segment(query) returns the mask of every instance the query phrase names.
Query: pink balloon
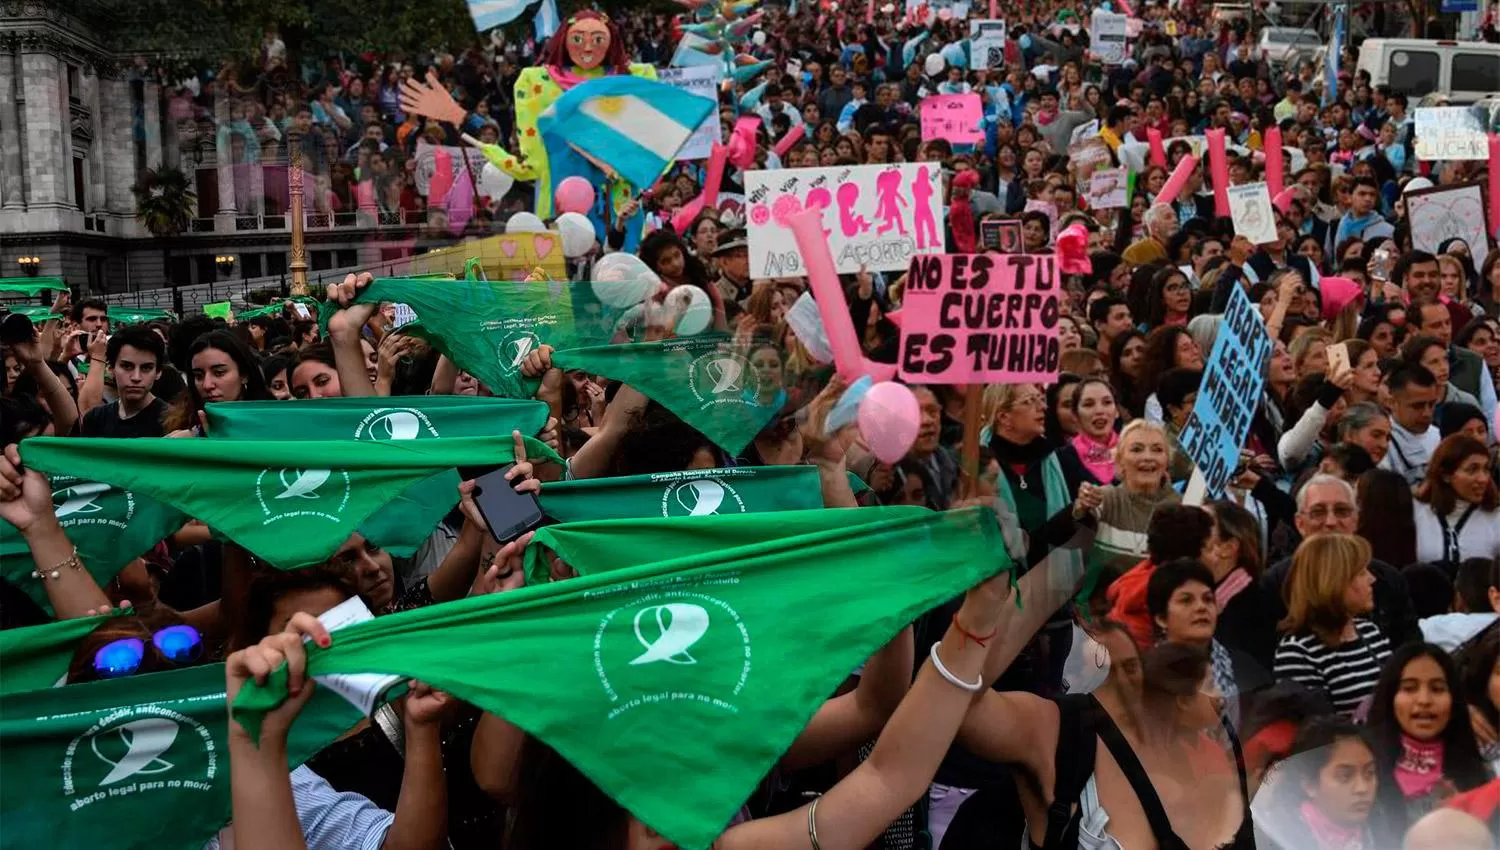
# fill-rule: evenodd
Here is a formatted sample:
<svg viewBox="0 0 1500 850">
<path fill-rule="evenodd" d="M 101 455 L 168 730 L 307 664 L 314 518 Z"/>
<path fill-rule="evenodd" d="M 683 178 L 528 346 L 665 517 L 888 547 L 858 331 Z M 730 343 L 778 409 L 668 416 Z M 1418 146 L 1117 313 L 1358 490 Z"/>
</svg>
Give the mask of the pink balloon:
<svg viewBox="0 0 1500 850">
<path fill-rule="evenodd" d="M 574 175 L 565 179 L 558 184 L 554 193 L 554 205 L 559 213 L 575 212 L 588 215 L 594 204 L 596 195 L 594 188 L 584 177 Z"/>
<path fill-rule="evenodd" d="M 1188 153 L 1178 164 L 1155 199 L 1156 203 L 1169 205 L 1175 201 L 1187 182 L 1193 171 L 1198 166 L 1198 158 Z"/>
<path fill-rule="evenodd" d="M 1222 128 L 1208 129 L 1205 134 L 1209 156 L 1215 203 L 1215 214 L 1221 218 L 1231 215 L 1227 190 L 1229 184 L 1225 132 Z"/>
<path fill-rule="evenodd" d="M 893 464 L 899 462 L 912 447 L 920 427 L 920 406 L 911 390 L 906 385 L 885 380 L 872 386 L 859 405 L 856 420 L 867 447 L 882 463 Z"/>
<path fill-rule="evenodd" d="M 1282 155 L 1282 136 L 1280 127 L 1274 126 L 1267 129 L 1264 139 L 1265 174 L 1268 191 L 1273 199 L 1284 189 L 1284 159 Z"/>
<path fill-rule="evenodd" d="M 1500 166 L 1495 165 L 1500 162 L 1500 136 L 1491 133 L 1488 138 L 1488 149 L 1491 165 L 1488 176 L 1488 189 L 1490 232 L 1494 233 L 1500 224 Z"/>
<path fill-rule="evenodd" d="M 823 210 L 801 210 L 785 217 L 785 224 L 792 232 L 805 266 L 810 289 L 824 324 L 838 374 L 851 383 L 867 374 L 878 383 L 890 380 L 896 372 L 895 364 L 874 363 L 864 357 L 846 302 L 822 224 Z"/>
<path fill-rule="evenodd" d="M 1167 159 L 1161 132 L 1155 128 L 1147 128 L 1147 134 L 1149 149 L 1149 160 L 1151 165 L 1159 166 L 1165 168 L 1167 164 Z"/>
</svg>

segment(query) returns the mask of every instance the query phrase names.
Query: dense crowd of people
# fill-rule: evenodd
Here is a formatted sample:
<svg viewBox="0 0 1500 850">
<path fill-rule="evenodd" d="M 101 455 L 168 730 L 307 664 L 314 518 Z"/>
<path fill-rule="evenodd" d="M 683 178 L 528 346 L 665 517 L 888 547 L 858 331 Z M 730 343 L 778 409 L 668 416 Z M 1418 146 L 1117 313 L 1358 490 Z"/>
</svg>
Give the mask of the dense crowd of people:
<svg viewBox="0 0 1500 850">
<path fill-rule="evenodd" d="M 984 505 L 1013 568 L 911 622 L 828 697 L 718 839 L 717 848 L 1250 848 L 1493 848 L 1500 833 L 1500 458 L 1495 452 L 1500 353 L 1500 250 L 1456 238 L 1416 245 L 1404 196 L 1484 178 L 1493 162 L 1418 160 L 1411 102 L 1337 56 L 1336 93 L 1313 63 L 1273 64 L 1256 54 L 1248 21 L 1213 21 L 1196 5 L 1142 5 L 1127 61 L 1105 67 L 1090 49 L 1087 9 L 1039 4 L 1009 19 L 1004 57 L 978 68 L 961 17 L 807 2 L 799 13 L 768 7 L 746 52 L 774 62 L 756 79 L 721 92 L 724 138 L 741 112 L 760 115 L 754 169 L 923 162 L 941 166 L 948 252 L 983 253 L 985 221 L 1018 222 L 1025 253 L 1054 253 L 1063 228 L 1085 228 L 1090 271 L 1064 278 L 1055 383 L 913 386 L 921 424 L 904 458 L 883 461 L 851 423 L 827 427 L 847 384 L 789 318 L 808 281 L 753 276 L 745 218 L 705 208 L 680 233 L 671 219 L 704 185 L 704 161 L 678 163 L 643 199 L 649 229 L 635 253 L 657 285 L 614 329 L 613 343 L 664 341 L 681 328 L 666 293 L 694 287 L 712 304 L 712 325 L 753 367 L 768 421 L 740 451 L 729 451 L 642 388 L 574 367 L 550 344 L 521 349 L 513 364 L 548 410 L 537 436 L 562 462 L 517 454 L 509 483 L 526 494 L 577 481 L 733 467 L 814 467 L 824 511 L 907 505 L 942 513 Z M 318 617 L 356 597 L 378 618 L 525 587 L 529 537 L 495 539 L 468 483 L 418 547 L 398 556 L 356 533 L 325 563 L 288 572 L 265 565 L 193 517 L 103 581 L 83 565 L 44 475 L 21 462 L 29 437 L 208 439 L 210 406 L 283 401 L 294 432 L 301 400 L 500 396 L 443 338 L 402 332 L 396 305 L 365 299 L 369 275 L 345 281 L 234 321 L 195 315 L 121 325 L 99 299 L 64 296 L 26 337 L 7 341 L 0 413 L 0 516 L 12 541 L 0 586 L 0 628 L 43 629 L 56 619 L 111 615 L 72 646 L 65 687 L 224 661 L 228 699 L 287 664 L 292 698 L 268 715 L 257 741 L 229 719 L 234 818 L 209 845 L 257 848 L 663 848 L 673 844 L 541 740 L 500 715 L 420 684 L 299 766 L 287 763 L 287 730 L 308 702 L 306 642 L 339 645 Z M 423 209 L 410 181 L 418 140 L 458 146 L 464 127 L 403 110 L 402 84 L 435 75 L 490 142 L 516 150 L 515 79 L 542 51 L 533 43 L 415 61 L 333 60 L 304 77 L 271 31 L 258 58 L 177 92 L 172 117 L 225 134 L 244 162 L 273 161 L 294 127 L 329 209 L 352 209 L 364 182 L 383 209 Z M 1196 466 L 1182 444 L 1236 288 L 1257 306 L 1272 347 L 1254 417 L 1224 497 L 1202 503 L 1186 494 Z M 1226 131 L 1230 186 L 1264 181 L 1267 130 L 1283 138 L 1287 192 L 1276 199 L 1274 240 L 1256 244 L 1217 208 L 1204 132 Z M 896 360 L 905 273 L 864 271 L 841 277 L 851 323 L 872 362 Z M 919 107 L 927 96 L 976 92 L 983 101 L 982 139 L 969 147 L 922 137 Z M 666 66 L 681 28 L 666 16 L 635 13 L 616 23 L 631 61 Z M 1131 169 L 1131 198 L 1123 208 L 1090 206 L 1084 157 Z M 532 190 L 520 182 L 480 217 L 498 233 Z M 1203 155 L 1174 197 L 1160 193 L 1180 161 Z M 1359 9 L 1352 32 L 1379 34 L 1387 12 Z M 575 571 L 554 551 L 549 578 L 569 582 Z M 744 170 L 729 168 L 722 192 L 743 191 Z M 1156 133 L 1167 140 L 1164 164 L 1145 153 Z M 216 119 L 215 96 L 231 98 L 229 125 Z M 163 644 L 170 632 L 190 635 L 190 652 Z"/>
</svg>

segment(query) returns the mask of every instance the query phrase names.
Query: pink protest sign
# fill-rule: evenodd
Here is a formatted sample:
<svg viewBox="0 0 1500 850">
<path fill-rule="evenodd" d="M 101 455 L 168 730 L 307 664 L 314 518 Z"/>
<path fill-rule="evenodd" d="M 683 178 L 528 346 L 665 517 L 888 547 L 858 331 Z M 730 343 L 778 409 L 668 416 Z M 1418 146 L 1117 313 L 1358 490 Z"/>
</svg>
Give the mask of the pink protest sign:
<svg viewBox="0 0 1500 850">
<path fill-rule="evenodd" d="M 954 144 L 973 144 L 983 140 L 983 134 L 979 129 L 983 116 L 982 103 L 978 93 L 949 95 L 931 95 L 922 99 L 920 106 L 922 139 L 927 140 L 944 139 Z"/>
<path fill-rule="evenodd" d="M 1060 354 L 1058 335 L 1060 282 L 1056 255 L 944 255 L 914 257 L 910 266 L 901 313 L 900 377 L 913 384 L 1051 383 L 1057 380 Z"/>
</svg>

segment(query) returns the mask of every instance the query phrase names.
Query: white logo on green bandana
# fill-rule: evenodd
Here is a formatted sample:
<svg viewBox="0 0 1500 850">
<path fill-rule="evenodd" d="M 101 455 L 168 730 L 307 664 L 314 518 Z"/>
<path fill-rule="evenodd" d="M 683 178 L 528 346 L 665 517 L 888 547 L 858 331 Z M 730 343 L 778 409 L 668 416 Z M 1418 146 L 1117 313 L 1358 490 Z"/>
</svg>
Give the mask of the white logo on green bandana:
<svg viewBox="0 0 1500 850">
<path fill-rule="evenodd" d="M 725 599 L 695 590 L 700 586 L 710 590 L 739 583 L 738 572 L 730 571 L 682 584 L 650 581 L 645 588 L 632 588 L 626 595 L 635 597 L 604 614 L 594 634 L 594 667 L 610 704 L 607 719 L 657 704 L 688 702 L 731 713 L 739 711 L 733 701 L 745 687 L 752 668 L 751 635 L 741 615 Z M 687 710 L 674 706 L 673 711 Z"/>
<path fill-rule="evenodd" d="M 719 478 L 702 478 L 669 484 L 664 490 L 661 499 L 662 517 L 685 516 L 693 517 L 718 515 L 723 512 L 742 513 L 746 511 L 743 501 L 735 490 Z M 733 500 L 726 506 L 726 499 Z"/>
<path fill-rule="evenodd" d="M 209 730 L 191 717 L 158 705 L 120 707 L 111 711 L 68 744 L 62 760 L 63 793 L 69 797 L 82 793 L 68 802 L 72 812 L 96 802 L 156 790 L 182 790 L 212 791 L 217 773 L 218 749 Z"/>
<path fill-rule="evenodd" d="M 284 468 L 277 470 L 263 470 L 256 480 L 257 498 L 268 523 L 284 518 L 303 517 L 319 518 L 337 522 L 350 497 L 350 480 L 347 472 L 322 469 L 305 469 Z"/>
<path fill-rule="evenodd" d="M 759 378 L 749 361 L 740 355 L 730 352 L 717 350 L 696 358 L 689 367 L 689 386 L 695 397 L 703 404 L 740 403 L 753 403 L 760 393 Z"/>
<path fill-rule="evenodd" d="M 372 411 L 363 418 L 354 431 L 354 438 L 380 441 L 389 440 L 407 440 L 416 439 L 424 435 L 438 437 L 439 433 L 422 411 L 411 408 L 381 408 Z"/>
<path fill-rule="evenodd" d="M 709 614 L 702 606 L 688 603 L 671 603 L 648 607 L 638 612 L 634 619 L 635 636 L 646 651 L 629 663 L 633 666 L 658 662 L 677 664 L 697 664 L 696 660 L 687 651 L 702 638 L 709 628 Z M 642 631 L 643 619 L 647 624 L 647 631 L 656 635 L 650 640 Z"/>
<path fill-rule="evenodd" d="M 96 501 L 110 489 L 110 485 L 98 482 L 84 482 L 52 492 L 57 519 L 61 520 L 75 514 L 92 514 L 104 510 Z"/>
<path fill-rule="evenodd" d="M 508 374 L 518 371 L 528 355 L 540 345 L 540 338 L 530 331 L 522 330 L 508 334 L 497 346 L 497 354 L 503 371 Z"/>
</svg>

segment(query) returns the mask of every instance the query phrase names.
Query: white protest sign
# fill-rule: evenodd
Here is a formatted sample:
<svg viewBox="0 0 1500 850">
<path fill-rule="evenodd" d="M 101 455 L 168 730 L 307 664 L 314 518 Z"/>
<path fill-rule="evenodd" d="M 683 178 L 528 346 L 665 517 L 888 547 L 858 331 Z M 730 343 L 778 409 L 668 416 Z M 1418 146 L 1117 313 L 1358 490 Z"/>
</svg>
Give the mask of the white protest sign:
<svg viewBox="0 0 1500 850">
<path fill-rule="evenodd" d="M 1420 160 L 1470 160 L 1483 161 L 1489 158 L 1485 120 L 1482 113 L 1468 107 L 1422 107 L 1415 110 L 1414 142 L 1416 156 Z"/>
<path fill-rule="evenodd" d="M 803 292 L 785 314 L 785 321 L 808 351 L 819 363 L 832 363 L 834 359 L 830 343 L 817 306 L 809 292 Z"/>
<path fill-rule="evenodd" d="M 703 65 L 690 67 L 658 69 L 658 80 L 680 89 L 709 99 L 717 103 L 718 90 L 722 75 L 722 68 L 717 65 Z M 710 112 L 677 154 L 677 161 L 705 159 L 711 155 L 713 141 L 722 141 L 718 109 Z"/>
<path fill-rule="evenodd" d="M 905 271 L 914 255 L 945 253 L 940 170 L 931 163 L 748 171 L 744 176 L 751 277 L 768 278 L 803 275 L 806 269 L 791 230 L 784 225 L 787 217 L 808 208 L 821 209 L 823 226 L 838 273 L 856 273 L 863 263 L 870 271 Z"/>
<path fill-rule="evenodd" d="M 925 5 L 931 14 L 941 17 L 940 13 L 945 9 L 949 11 L 951 20 L 963 20 L 969 17 L 971 4 L 970 0 L 906 0 L 905 7 L 908 16 L 914 14 L 921 7 Z"/>
<path fill-rule="evenodd" d="M 1436 254 L 1443 243 L 1450 239 L 1462 239 L 1467 245 L 1476 268 L 1482 268 L 1488 252 L 1483 184 L 1478 183 L 1467 183 L 1408 192 L 1405 196 L 1413 249 Z"/>
<path fill-rule="evenodd" d="M 1126 168 L 1120 167 L 1094 171 L 1090 177 L 1087 195 L 1087 205 L 1093 209 L 1115 209 L 1127 207 L 1128 172 Z"/>
<path fill-rule="evenodd" d="M 1006 29 L 1004 20 L 969 20 L 971 67 L 990 69 L 1002 68 L 1005 64 Z"/>
<path fill-rule="evenodd" d="M 1090 52 L 1106 65 L 1118 65 L 1123 63 L 1127 57 L 1127 35 L 1128 19 L 1127 15 L 1113 13 L 1097 8 L 1091 12 L 1090 27 Z"/>
<path fill-rule="evenodd" d="M 381 695 L 402 681 L 402 677 L 388 674 L 370 673 L 354 674 L 329 674 L 313 677 L 319 684 L 330 689 L 358 708 L 365 715 L 371 714 L 379 703 Z M 342 628 L 373 619 L 373 615 L 357 595 L 316 617 L 330 634 Z M 304 642 L 309 642 L 312 638 L 304 638 Z"/>
<path fill-rule="evenodd" d="M 1242 236 L 1257 245 L 1274 242 L 1277 237 L 1275 217 L 1267 185 L 1263 182 L 1228 187 L 1228 196 L 1231 214 L 1236 235 Z"/>
</svg>

